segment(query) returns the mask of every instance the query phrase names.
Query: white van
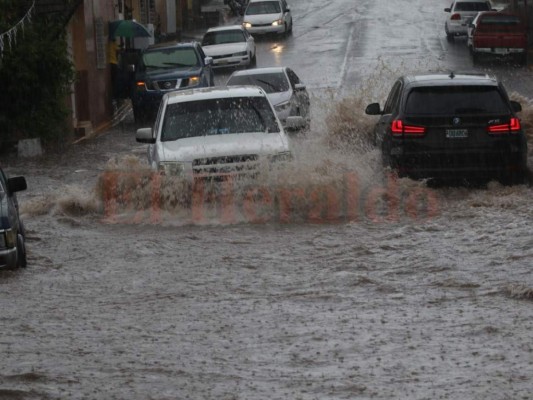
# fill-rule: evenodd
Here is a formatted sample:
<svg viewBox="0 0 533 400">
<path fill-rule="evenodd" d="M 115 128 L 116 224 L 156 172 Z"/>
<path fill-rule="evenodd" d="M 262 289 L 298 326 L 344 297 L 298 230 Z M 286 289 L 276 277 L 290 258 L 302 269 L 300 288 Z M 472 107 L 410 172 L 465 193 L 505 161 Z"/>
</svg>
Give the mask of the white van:
<svg viewBox="0 0 533 400">
<path fill-rule="evenodd" d="M 243 25 L 246 30 L 253 35 L 258 34 L 266 34 L 270 33 L 287 34 L 292 32 L 293 24 L 290 8 L 285 0 L 250 0 L 243 17 Z"/>
</svg>

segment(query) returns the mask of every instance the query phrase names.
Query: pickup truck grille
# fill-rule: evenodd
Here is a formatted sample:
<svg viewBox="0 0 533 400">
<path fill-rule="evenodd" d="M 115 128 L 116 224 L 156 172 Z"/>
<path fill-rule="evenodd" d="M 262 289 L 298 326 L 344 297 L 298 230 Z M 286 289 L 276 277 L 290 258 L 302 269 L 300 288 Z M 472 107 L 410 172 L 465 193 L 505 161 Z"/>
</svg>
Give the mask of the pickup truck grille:
<svg viewBox="0 0 533 400">
<path fill-rule="evenodd" d="M 234 176 L 251 175 L 258 171 L 259 163 L 259 156 L 255 154 L 249 155 L 237 155 L 195 159 L 192 164 L 195 178 L 210 178 L 230 176 Z"/>
</svg>

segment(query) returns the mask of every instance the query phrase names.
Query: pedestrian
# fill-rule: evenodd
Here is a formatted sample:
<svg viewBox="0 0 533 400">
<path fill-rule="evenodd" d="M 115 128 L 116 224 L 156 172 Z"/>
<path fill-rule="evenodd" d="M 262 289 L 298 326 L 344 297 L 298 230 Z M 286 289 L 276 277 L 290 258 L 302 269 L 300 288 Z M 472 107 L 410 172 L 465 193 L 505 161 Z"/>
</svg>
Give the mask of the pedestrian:
<svg viewBox="0 0 533 400">
<path fill-rule="evenodd" d="M 117 111 L 118 105 L 118 101 L 119 97 L 118 92 L 118 72 L 119 68 L 118 63 L 118 46 L 116 40 L 114 36 L 110 36 L 108 43 L 108 62 L 110 66 L 111 77 L 112 99 L 113 112 Z"/>
</svg>

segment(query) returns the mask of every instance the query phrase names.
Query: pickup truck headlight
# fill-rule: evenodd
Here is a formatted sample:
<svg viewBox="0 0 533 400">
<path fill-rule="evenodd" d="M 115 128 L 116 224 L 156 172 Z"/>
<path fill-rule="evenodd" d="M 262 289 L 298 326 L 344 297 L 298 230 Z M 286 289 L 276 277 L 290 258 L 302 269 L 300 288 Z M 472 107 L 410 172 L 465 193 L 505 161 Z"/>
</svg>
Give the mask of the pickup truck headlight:
<svg viewBox="0 0 533 400">
<path fill-rule="evenodd" d="M 185 163 L 179 162 L 160 162 L 158 166 L 158 171 L 159 171 L 168 176 L 181 176 L 184 174 L 185 168 Z"/>
<path fill-rule="evenodd" d="M 290 101 L 286 101 L 275 105 L 274 107 L 276 111 L 281 112 L 285 111 L 291 107 Z"/>
<path fill-rule="evenodd" d="M 243 22 L 243 24 L 244 28 L 245 28 L 247 29 L 252 27 L 252 24 L 248 22 Z"/>
<path fill-rule="evenodd" d="M 246 51 L 242 51 L 242 52 L 235 53 L 231 56 L 246 56 L 247 54 L 247 52 Z"/>
<path fill-rule="evenodd" d="M 279 20 L 276 20 L 272 22 L 272 26 L 279 26 L 283 25 L 283 20 L 281 19 L 277 19 Z"/>
</svg>

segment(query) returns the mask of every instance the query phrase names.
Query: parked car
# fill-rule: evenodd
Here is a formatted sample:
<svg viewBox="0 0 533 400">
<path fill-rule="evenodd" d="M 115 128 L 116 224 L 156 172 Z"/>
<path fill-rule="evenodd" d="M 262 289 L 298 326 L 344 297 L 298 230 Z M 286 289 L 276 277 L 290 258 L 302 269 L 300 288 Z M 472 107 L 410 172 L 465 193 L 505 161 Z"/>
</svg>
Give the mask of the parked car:
<svg viewBox="0 0 533 400">
<path fill-rule="evenodd" d="M 167 175 L 180 176 L 191 182 L 196 179 L 221 178 L 229 175 L 239 177 L 256 174 L 263 163 L 287 160 L 292 157 L 288 139 L 264 91 L 257 87 L 216 87 L 212 88 L 190 90 L 166 94 L 163 98 L 160 112 L 154 128 L 146 128 L 137 130 L 136 138 L 138 142 L 149 144 L 148 154 L 149 162 L 152 168 Z"/>
<path fill-rule="evenodd" d="M 280 34 L 287 34 L 292 32 L 293 26 L 293 22 L 291 12 L 286 0 L 250 0 L 243 16 L 243 25 L 246 30 L 253 35 L 273 33 Z"/>
<path fill-rule="evenodd" d="M 8 178 L 0 167 L 0 268 L 5 267 L 9 268 L 20 267 L 26 267 L 27 263 L 25 243 L 25 236 L 24 227 L 19 215 L 19 211 L 16 192 L 26 190 L 27 186 L 25 178 L 21 176 Z"/>
<path fill-rule="evenodd" d="M 204 36 L 201 44 L 205 54 L 213 59 L 213 67 L 236 67 L 243 66 L 247 67 L 256 65 L 256 47 L 254 38 L 240 25 L 234 25 L 232 26 L 225 26 L 210 28 Z"/>
<path fill-rule="evenodd" d="M 458 0 L 453 2 L 449 8 L 445 8 L 444 11 L 450 13 L 445 22 L 445 30 L 447 39 L 451 41 L 457 36 L 467 36 L 468 32 L 468 25 L 476 15 L 479 12 L 493 10 L 490 1 L 484 0 Z"/>
<path fill-rule="evenodd" d="M 508 13 L 498 12 L 481 12 L 475 18 L 469 26 L 469 33 L 467 43 L 473 58 L 474 63 L 478 62 L 480 57 L 484 55 L 500 57 L 514 57 L 520 64 L 527 64 L 527 26 L 520 16 Z"/>
<path fill-rule="evenodd" d="M 243 71 L 236 71 L 231 75 L 226 84 L 227 86 L 244 85 L 253 85 L 261 87 L 267 94 L 270 101 L 273 105 L 279 118 L 286 127 L 291 128 L 305 128 L 309 127 L 310 121 L 310 99 L 305 85 L 293 70 L 287 67 L 270 67 L 268 68 L 259 68 Z M 295 120 L 288 118 L 292 116 L 298 116 L 302 118 L 296 121 L 302 125 L 294 126 Z"/>
<path fill-rule="evenodd" d="M 380 116 L 375 128 L 376 143 L 382 150 L 383 164 L 397 170 L 399 175 L 419 178 L 454 179 L 458 178 L 475 179 L 498 178 L 505 182 L 520 182 L 525 178 L 527 170 L 527 141 L 516 113 L 521 111 L 521 104 L 510 100 L 503 85 L 497 79 L 484 75 L 464 74 L 458 75 L 452 74 L 405 76 L 398 79 L 394 85 L 383 108 L 377 103 L 370 104 L 366 109 L 367 114 Z"/>
<path fill-rule="evenodd" d="M 212 58 L 206 56 L 200 44 L 196 42 L 189 43 L 164 43 L 150 46 L 143 51 L 135 68 L 135 82 L 131 97 L 135 121 L 139 126 L 154 120 L 162 98 L 164 94 L 173 91 L 193 88 L 214 86 L 214 75 L 212 69 Z"/>
</svg>

